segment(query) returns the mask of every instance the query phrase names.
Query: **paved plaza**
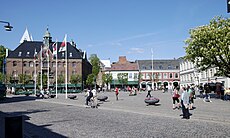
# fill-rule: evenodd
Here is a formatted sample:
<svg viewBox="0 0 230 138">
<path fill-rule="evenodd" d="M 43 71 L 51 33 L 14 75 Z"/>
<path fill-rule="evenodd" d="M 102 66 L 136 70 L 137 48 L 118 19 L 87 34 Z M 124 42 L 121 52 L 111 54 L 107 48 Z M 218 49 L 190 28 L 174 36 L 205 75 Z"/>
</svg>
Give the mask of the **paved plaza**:
<svg viewBox="0 0 230 138">
<path fill-rule="evenodd" d="M 100 92 L 99 95 L 105 95 L 109 97 L 106 102 L 99 102 L 99 109 L 85 108 L 85 93 L 78 93 L 76 100 L 65 99 L 65 94 L 59 94 L 57 100 L 56 98 L 44 99 L 39 99 L 34 96 L 8 96 L 7 100 L 0 101 L 0 138 L 4 137 L 4 117 L 6 116 L 23 115 L 25 122 L 23 125 L 24 131 L 24 137 L 58 137 L 85 138 L 89 137 L 104 138 L 114 137 L 123 138 L 137 138 L 144 137 L 148 138 L 157 137 L 173 137 L 177 138 L 186 137 L 190 138 L 191 137 L 207 138 L 212 137 L 230 137 L 230 101 L 221 101 L 223 100 L 213 98 L 211 103 L 206 103 L 200 98 L 195 99 L 195 109 L 189 111 L 192 115 L 189 120 L 181 119 L 181 110 L 172 110 L 172 101 L 170 93 L 164 93 L 161 91 L 155 91 L 150 93 L 161 100 L 158 104 L 146 106 L 144 100 L 147 93 L 142 91 L 135 96 L 129 96 L 129 92 L 120 92 L 118 101 L 116 101 L 114 92 Z"/>
</svg>

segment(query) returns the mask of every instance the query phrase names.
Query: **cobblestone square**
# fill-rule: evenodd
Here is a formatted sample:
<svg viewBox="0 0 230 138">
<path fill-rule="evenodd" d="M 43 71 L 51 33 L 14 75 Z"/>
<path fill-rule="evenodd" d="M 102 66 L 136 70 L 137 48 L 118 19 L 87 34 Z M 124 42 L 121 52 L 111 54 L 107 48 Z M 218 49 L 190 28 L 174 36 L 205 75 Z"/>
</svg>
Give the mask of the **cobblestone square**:
<svg viewBox="0 0 230 138">
<path fill-rule="evenodd" d="M 0 137 L 4 137 L 4 117 L 6 116 L 23 115 L 25 119 L 24 127 L 24 137 L 69 137 L 73 138 L 80 137 L 94 137 L 98 138 L 107 137 L 130 137 L 135 138 L 146 137 L 146 138 L 155 137 L 230 137 L 230 112 L 229 107 L 230 101 L 221 101 L 223 100 L 213 98 L 211 103 L 206 103 L 198 97 L 195 100 L 195 109 L 189 111 L 192 115 L 190 119 L 188 120 L 181 119 L 181 110 L 172 110 L 172 101 L 170 93 L 164 93 L 161 91 L 154 91 L 150 93 L 161 100 L 158 104 L 146 106 L 144 102 L 145 97 L 148 93 L 144 92 L 140 92 L 135 96 L 129 96 L 129 92 L 120 92 L 118 101 L 116 101 L 114 92 L 101 92 L 97 95 L 105 95 L 109 97 L 106 102 L 99 102 L 100 106 L 96 109 L 90 108 L 85 108 L 85 93 L 78 93 L 76 100 L 69 99 L 65 99 L 65 94 L 59 94 L 57 100 L 56 98 L 44 99 L 38 99 L 34 96 L 10 96 L 5 100 L 0 102 L 0 122 L 1 120 L 0 127 Z"/>
</svg>

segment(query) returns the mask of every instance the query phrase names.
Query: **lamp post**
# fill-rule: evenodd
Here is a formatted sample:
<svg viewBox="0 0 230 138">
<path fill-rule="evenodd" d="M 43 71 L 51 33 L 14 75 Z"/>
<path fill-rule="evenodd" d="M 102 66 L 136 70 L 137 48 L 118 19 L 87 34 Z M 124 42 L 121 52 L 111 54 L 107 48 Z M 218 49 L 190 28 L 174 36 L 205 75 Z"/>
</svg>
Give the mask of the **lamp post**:
<svg viewBox="0 0 230 138">
<path fill-rule="evenodd" d="M 151 47 L 152 60 L 152 68 L 151 72 L 152 78 L 151 76 L 152 80 L 152 89 L 155 90 L 154 85 L 153 79 L 154 81 L 153 74 L 153 49 Z"/>
<path fill-rule="evenodd" d="M 3 23 L 8 24 L 4 26 L 6 31 L 11 31 L 13 27 L 11 26 L 9 22 L 4 21 L 0 21 L 0 23 Z"/>
</svg>

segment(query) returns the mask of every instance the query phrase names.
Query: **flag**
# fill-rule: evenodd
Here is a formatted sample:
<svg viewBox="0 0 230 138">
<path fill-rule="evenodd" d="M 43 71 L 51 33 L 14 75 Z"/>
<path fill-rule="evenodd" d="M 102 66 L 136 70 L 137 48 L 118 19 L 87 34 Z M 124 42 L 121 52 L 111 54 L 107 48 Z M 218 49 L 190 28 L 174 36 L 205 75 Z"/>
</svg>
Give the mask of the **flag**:
<svg viewBox="0 0 230 138">
<path fill-rule="evenodd" d="M 59 49 L 59 52 L 63 52 L 66 51 L 67 43 L 66 38 L 67 40 L 67 35 L 65 35 L 63 42 L 62 41 L 61 45 Z"/>
<path fill-rule="evenodd" d="M 55 43 L 54 42 L 52 46 L 53 50 L 53 56 L 57 55 L 57 42 L 56 42 Z"/>
</svg>

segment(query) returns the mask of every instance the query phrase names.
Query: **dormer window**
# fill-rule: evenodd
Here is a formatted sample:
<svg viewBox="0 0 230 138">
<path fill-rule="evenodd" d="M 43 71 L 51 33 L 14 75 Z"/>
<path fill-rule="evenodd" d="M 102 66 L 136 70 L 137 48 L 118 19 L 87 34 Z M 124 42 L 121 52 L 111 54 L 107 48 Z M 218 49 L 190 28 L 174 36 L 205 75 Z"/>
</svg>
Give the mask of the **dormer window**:
<svg viewBox="0 0 230 138">
<path fill-rule="evenodd" d="M 21 57 L 22 53 L 23 52 L 19 52 L 18 56 Z"/>
<path fill-rule="evenodd" d="M 30 52 L 27 52 L 26 56 L 29 57 Z"/>
</svg>

